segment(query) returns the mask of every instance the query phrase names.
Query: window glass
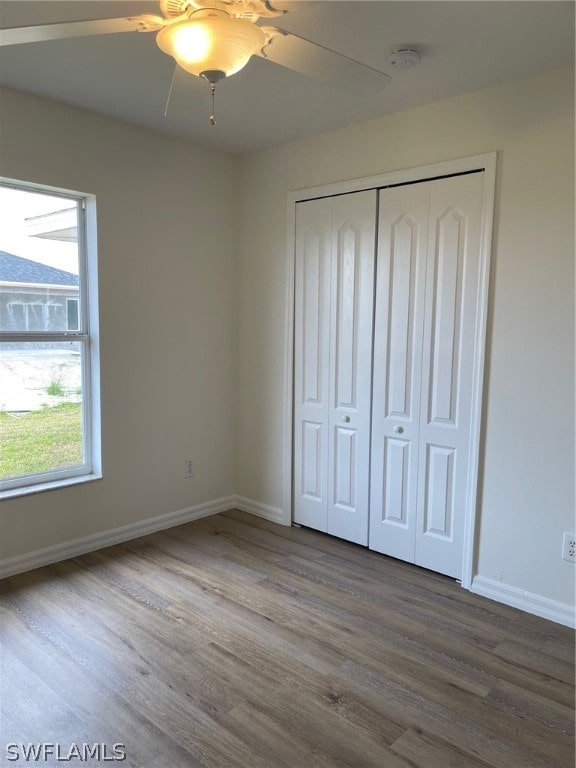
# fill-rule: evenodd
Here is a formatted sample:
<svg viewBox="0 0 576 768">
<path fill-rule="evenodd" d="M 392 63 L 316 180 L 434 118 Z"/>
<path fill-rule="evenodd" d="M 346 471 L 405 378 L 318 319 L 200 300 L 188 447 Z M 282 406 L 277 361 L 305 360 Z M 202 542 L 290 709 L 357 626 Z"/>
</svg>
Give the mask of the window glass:
<svg viewBox="0 0 576 768">
<path fill-rule="evenodd" d="M 74 467 L 84 463 L 82 396 L 82 361 L 81 344 L 77 342 L 49 342 L 41 344 L 0 343 L 0 369 L 2 385 L 0 393 L 0 479 L 4 480 Z"/>
<path fill-rule="evenodd" d="M 90 361 L 93 350 L 87 311 L 88 290 L 85 263 L 86 248 L 84 220 L 85 200 L 81 196 L 62 194 L 7 183 L 0 185 L 0 482 L 4 490 L 92 472 L 91 437 L 91 394 Z"/>
</svg>

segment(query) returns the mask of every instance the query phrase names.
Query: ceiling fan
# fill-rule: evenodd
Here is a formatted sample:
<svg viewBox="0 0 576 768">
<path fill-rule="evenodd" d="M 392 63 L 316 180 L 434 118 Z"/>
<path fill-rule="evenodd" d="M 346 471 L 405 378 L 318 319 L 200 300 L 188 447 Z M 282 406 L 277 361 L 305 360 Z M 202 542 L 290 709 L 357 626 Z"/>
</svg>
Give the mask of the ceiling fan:
<svg viewBox="0 0 576 768">
<path fill-rule="evenodd" d="M 186 72 L 206 80 L 210 87 L 213 101 L 217 82 L 240 71 L 254 55 L 296 71 L 309 77 L 361 95 L 376 93 L 382 89 L 390 79 L 387 74 L 349 58 L 330 49 L 277 27 L 263 25 L 261 21 L 281 16 L 297 7 L 297 2 L 285 3 L 280 0 L 159 0 L 161 16 L 145 14 L 139 16 L 48 24 L 44 25 L 0 29 L 0 46 L 35 43 L 77 37 L 135 31 L 156 33 L 156 43 L 161 50 L 175 59 L 177 66 Z M 209 122 L 215 123 L 213 108 Z"/>
</svg>

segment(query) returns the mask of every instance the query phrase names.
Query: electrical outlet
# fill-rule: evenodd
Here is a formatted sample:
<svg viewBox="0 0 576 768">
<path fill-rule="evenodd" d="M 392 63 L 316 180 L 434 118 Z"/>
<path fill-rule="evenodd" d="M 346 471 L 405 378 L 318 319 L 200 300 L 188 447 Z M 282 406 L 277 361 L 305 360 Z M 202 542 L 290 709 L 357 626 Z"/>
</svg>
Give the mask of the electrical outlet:
<svg viewBox="0 0 576 768">
<path fill-rule="evenodd" d="M 191 478 L 194 476 L 193 473 L 193 462 L 190 460 L 186 460 L 185 463 L 185 472 L 184 474 L 185 478 Z"/>
<path fill-rule="evenodd" d="M 571 533 L 565 532 L 563 536 L 563 543 L 562 558 L 567 561 L 576 563 L 576 533 Z"/>
</svg>

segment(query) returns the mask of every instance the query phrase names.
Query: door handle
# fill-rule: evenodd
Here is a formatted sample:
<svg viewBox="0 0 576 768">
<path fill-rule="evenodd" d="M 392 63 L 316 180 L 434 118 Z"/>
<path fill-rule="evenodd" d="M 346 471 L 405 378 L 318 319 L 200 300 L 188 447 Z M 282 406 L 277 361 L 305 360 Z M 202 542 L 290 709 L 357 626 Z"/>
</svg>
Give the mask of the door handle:
<svg viewBox="0 0 576 768">
<path fill-rule="evenodd" d="M 348 415 L 344 415 L 343 418 L 343 422 L 348 423 L 350 422 L 350 416 Z"/>
<path fill-rule="evenodd" d="M 404 432 L 404 428 L 401 426 L 395 426 L 394 428 L 394 432 L 400 434 L 401 434 Z"/>
</svg>

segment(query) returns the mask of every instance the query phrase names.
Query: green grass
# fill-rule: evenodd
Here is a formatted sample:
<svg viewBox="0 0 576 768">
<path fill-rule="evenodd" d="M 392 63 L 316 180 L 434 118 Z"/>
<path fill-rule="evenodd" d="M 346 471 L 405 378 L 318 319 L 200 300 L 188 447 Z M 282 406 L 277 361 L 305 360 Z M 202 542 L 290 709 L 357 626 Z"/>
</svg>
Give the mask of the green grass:
<svg viewBox="0 0 576 768">
<path fill-rule="evenodd" d="M 78 465 L 83 462 L 82 441 L 82 416 L 80 403 L 63 403 L 56 406 L 23 414 L 0 412 L 0 475 L 2 479 Z"/>
<path fill-rule="evenodd" d="M 46 388 L 46 394 L 53 396 L 59 396 L 61 397 L 65 395 L 65 391 L 63 386 L 61 382 L 57 380 L 52 380 Z"/>
</svg>

